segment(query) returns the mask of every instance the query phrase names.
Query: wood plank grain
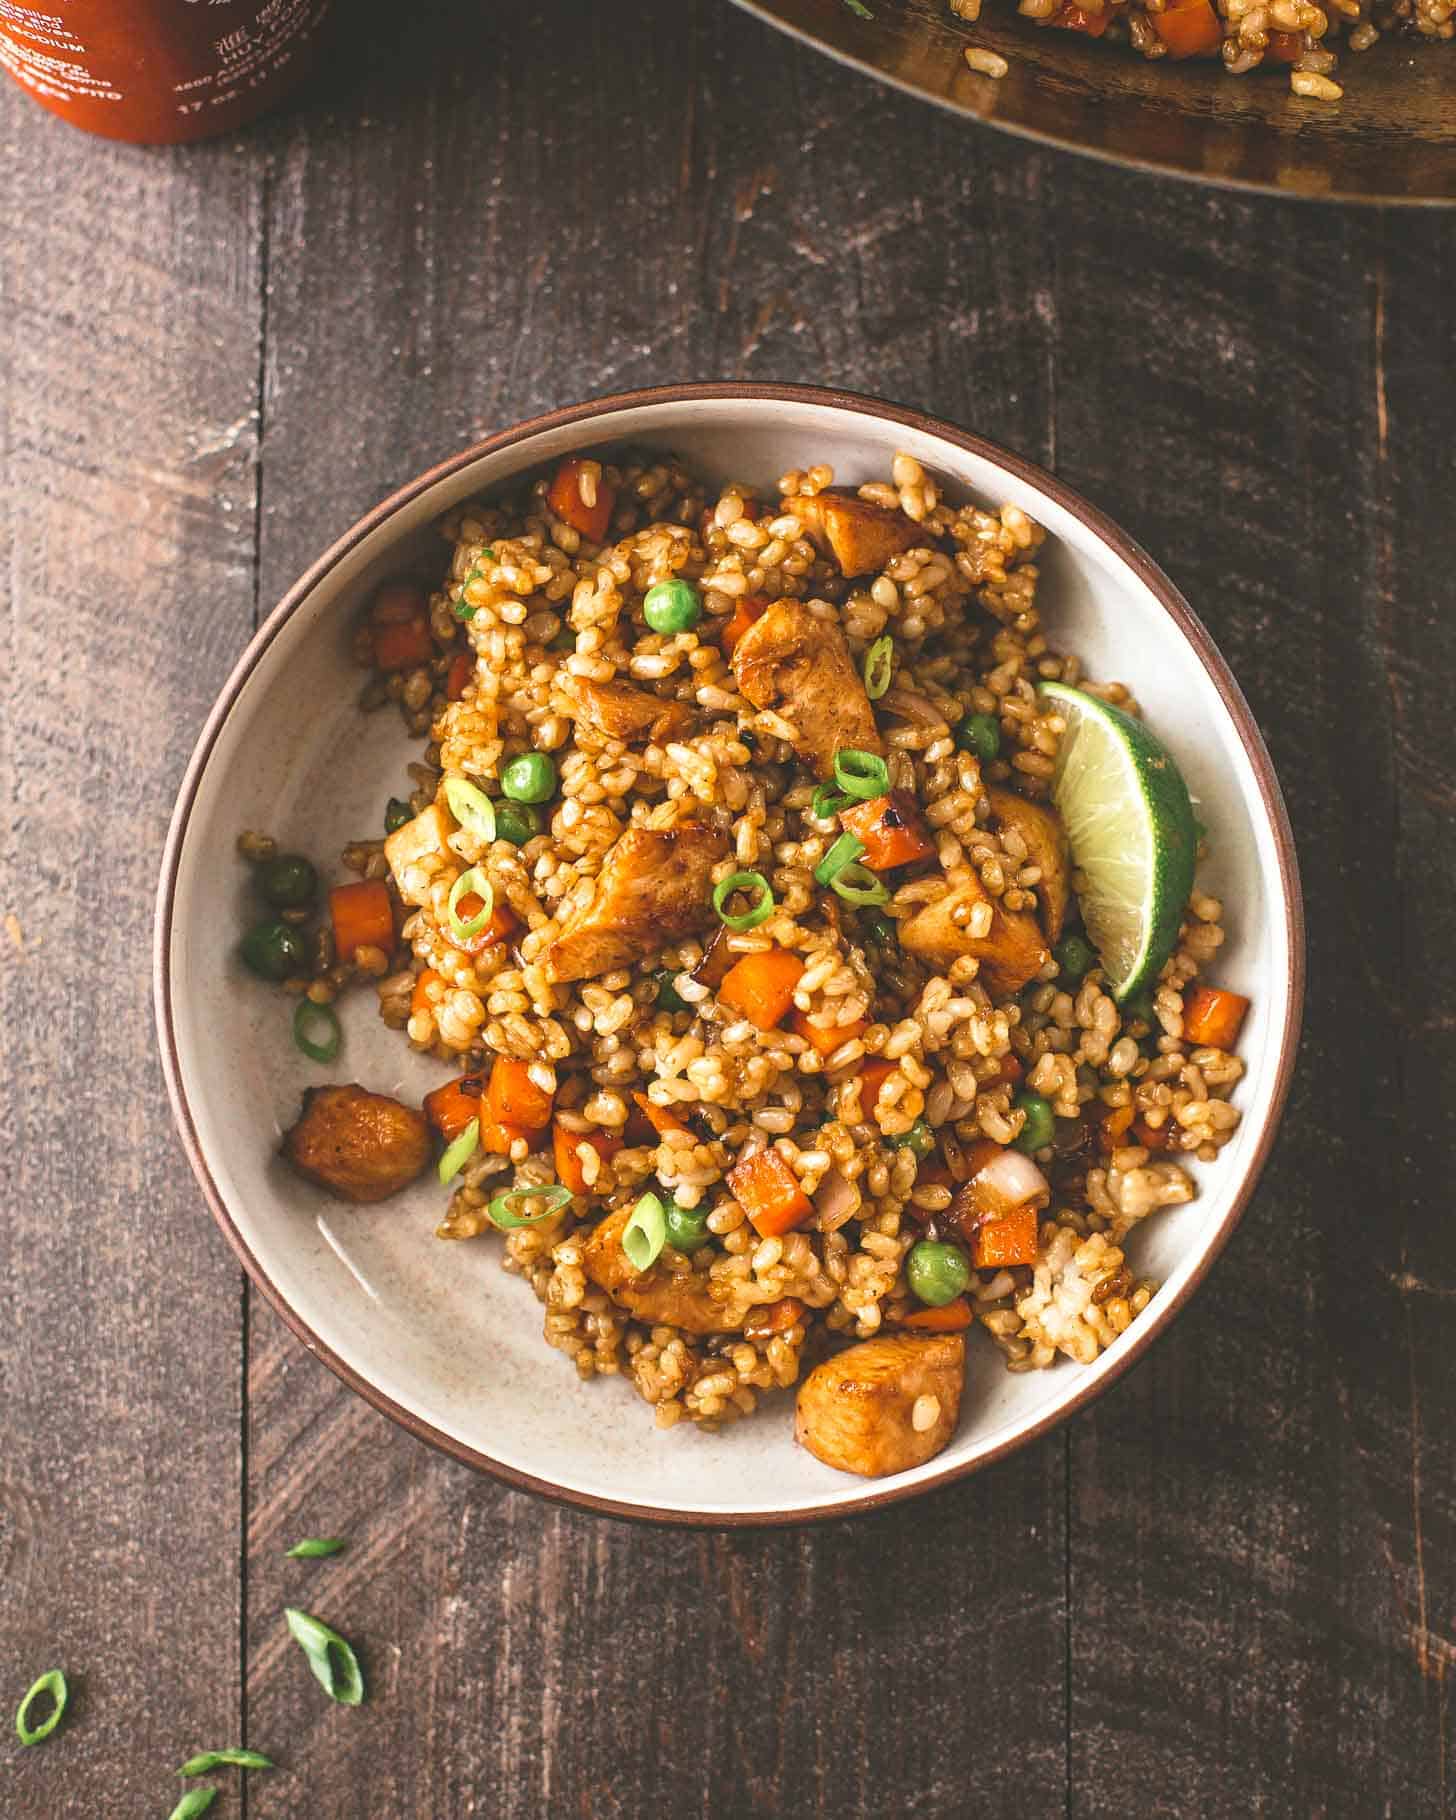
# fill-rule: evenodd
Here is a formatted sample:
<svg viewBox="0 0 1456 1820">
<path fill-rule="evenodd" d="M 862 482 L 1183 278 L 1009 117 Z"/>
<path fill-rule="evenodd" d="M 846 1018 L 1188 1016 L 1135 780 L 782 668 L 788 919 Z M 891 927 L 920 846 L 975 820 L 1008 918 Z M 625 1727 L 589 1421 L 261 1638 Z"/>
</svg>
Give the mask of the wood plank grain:
<svg viewBox="0 0 1456 1820">
<path fill-rule="evenodd" d="M 1438 1336 L 1456 1273 L 1456 1244 L 1442 1182 L 1451 1139 L 1449 1023 L 1456 1005 L 1443 955 L 1451 933 L 1450 785 L 1456 746 L 1443 705 L 1453 637 L 1433 607 L 1451 570 L 1453 534 L 1430 459 L 1452 373 L 1452 325 L 1435 302 L 1456 245 L 1449 225 L 1254 206 L 1144 183 L 1105 198 L 1091 173 L 1071 176 L 1088 228 L 1061 262 L 1058 370 L 1061 466 L 1162 555 L 1231 660 L 1267 733 L 1290 800 L 1309 902 L 1312 992 L 1300 1075 L 1282 1143 L 1240 1234 L 1189 1314 L 1123 1390 L 1072 1431 L 1073 1814 L 1121 1814 L 1131 1786 L 1148 1814 L 1448 1814 L 1445 1676 L 1452 1638 L 1451 1481 L 1431 1453 L 1456 1400 Z M 1108 400 L 1137 396 L 1137 420 L 1109 437 Z"/>
<path fill-rule="evenodd" d="M 240 1724 L 239 1597 L 241 1326 L 239 1275 L 219 1243 L 173 1137 L 154 1055 L 149 985 L 152 910 L 162 833 L 194 731 L 248 628 L 252 604 L 260 220 L 255 162 L 229 146 L 184 156 L 102 144 L 54 121 L 7 81 L 0 85 L 0 313 L 5 324 L 0 425 L 0 1061 L 5 1082 L 7 1164 L 0 1192 L 0 1654 L 5 1722 L 31 1679 L 58 1664 L 73 1678 L 72 1716 L 43 1748 L 5 1751 L 0 1808 L 14 1817 L 165 1813 L 176 1798 L 175 1767 L 196 1746 L 235 1741 Z"/>
<path fill-rule="evenodd" d="M 613 15 L 575 0 L 459 24 L 453 60 L 399 86 L 400 26 L 382 17 L 343 105 L 278 136 L 271 236 L 262 590 L 270 597 L 352 516 L 416 469 L 484 429 L 589 393 L 677 376 L 823 377 L 936 405 L 1041 456 L 1049 453 L 1048 247 L 1040 231 L 1043 168 L 987 139 L 964 175 L 916 198 L 883 179 L 881 147 L 917 139 L 926 165 L 952 164 L 968 143 L 953 127 L 802 54 L 726 7 L 655 4 Z M 311 1812 L 633 1816 L 648 1812 L 956 1815 L 996 1799 L 1012 1761 L 1034 1812 L 1060 1811 L 1065 1779 L 1064 1489 L 1059 1439 L 911 1510 L 796 1535 L 655 1532 L 548 1507 L 433 1458 L 352 1400 L 255 1306 L 250 1349 L 250 1707 L 258 1737 L 290 1735 Z M 323 1710 L 274 1615 L 300 1585 L 317 1588 L 321 1613 L 368 1640 L 379 1697 L 358 1713 Z M 282 1560 L 281 1547 L 307 1528 L 350 1530 L 357 1550 L 311 1575 Z M 252 1788 L 249 1811 L 263 1819 L 296 1811 L 298 1781 Z M 552 46 L 548 76 L 521 80 L 541 44 Z M 562 1365 L 543 1350 L 542 1394 L 549 1399 Z M 348 395 L 359 409 L 321 412 L 318 399 Z M 982 1698 L 1009 1672 L 1016 1698 Z"/>
</svg>

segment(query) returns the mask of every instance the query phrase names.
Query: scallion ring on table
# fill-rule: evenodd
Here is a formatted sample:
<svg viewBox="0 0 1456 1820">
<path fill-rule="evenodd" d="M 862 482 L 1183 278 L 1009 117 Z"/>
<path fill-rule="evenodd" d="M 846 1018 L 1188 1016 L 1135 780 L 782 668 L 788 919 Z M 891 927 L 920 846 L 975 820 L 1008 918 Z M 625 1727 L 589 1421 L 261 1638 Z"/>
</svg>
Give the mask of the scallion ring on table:
<svg viewBox="0 0 1456 1820">
<path fill-rule="evenodd" d="M 188 1790 L 183 1794 L 167 1820 L 196 1820 L 211 1807 L 219 1791 L 214 1784 Z"/>
<path fill-rule="evenodd" d="M 830 881 L 831 888 L 848 903 L 862 908 L 886 903 L 890 895 L 886 886 L 866 867 L 856 862 L 850 862 L 842 867 Z"/>
<path fill-rule="evenodd" d="M 836 876 L 865 853 L 866 849 L 864 842 L 854 835 L 845 833 L 835 840 L 814 872 L 815 881 L 823 885 L 832 885 Z"/>
<path fill-rule="evenodd" d="M 870 800 L 888 793 L 891 785 L 886 761 L 875 754 L 857 748 L 845 748 L 836 753 L 834 763 L 834 779 L 839 788 L 857 800 Z"/>
<path fill-rule="evenodd" d="M 346 1639 L 311 1614 L 296 1608 L 284 1608 L 289 1631 L 304 1650 L 315 1677 L 336 1702 L 358 1706 L 364 1697 L 364 1680 L 356 1655 Z"/>
<path fill-rule="evenodd" d="M 242 1748 L 229 1748 L 200 1753 L 183 1764 L 177 1772 L 179 1776 L 189 1778 L 205 1775 L 220 1767 L 234 1767 L 253 1770 L 267 1770 L 275 1767 L 271 1760 L 261 1753 Z"/>
<path fill-rule="evenodd" d="M 442 1185 L 448 1185 L 460 1171 L 478 1148 L 481 1122 L 478 1117 L 471 1120 L 455 1139 L 451 1142 L 441 1157 L 438 1167 L 438 1176 Z"/>
<path fill-rule="evenodd" d="M 893 671 L 894 639 L 888 634 L 874 640 L 866 654 L 863 667 L 863 679 L 867 695 L 872 702 L 883 697 L 889 688 Z"/>
<path fill-rule="evenodd" d="M 462 777 L 452 776 L 445 780 L 444 791 L 447 805 L 456 821 L 479 840 L 488 843 L 496 839 L 496 817 L 495 806 L 489 797 L 474 784 Z"/>
<path fill-rule="evenodd" d="M 856 799 L 833 785 L 826 783 L 816 787 L 810 805 L 810 815 L 816 819 L 832 819 L 853 803 Z"/>
<path fill-rule="evenodd" d="M 284 1552 L 288 1558 L 303 1559 L 315 1559 L 328 1557 L 341 1551 L 347 1546 L 346 1539 L 341 1537 L 310 1537 L 300 1541 Z"/>
<path fill-rule="evenodd" d="M 572 1198 L 570 1189 L 560 1184 L 543 1184 L 536 1186 L 518 1186 L 496 1197 L 489 1203 L 488 1214 L 493 1224 L 501 1229 L 510 1230 L 539 1224 L 568 1204 Z M 538 1201 L 543 1203 L 536 1212 L 517 1211 L 518 1205 Z"/>
<path fill-rule="evenodd" d="M 721 922 L 731 931 L 742 932 L 756 927 L 767 919 L 775 907 L 774 893 L 766 878 L 758 871 L 739 871 L 731 874 L 715 886 L 712 895 L 712 905 Z M 729 914 L 724 907 L 730 897 L 738 891 L 753 895 L 756 899 L 749 910 L 737 915 Z"/>
<path fill-rule="evenodd" d="M 447 925 L 449 934 L 457 941 L 469 940 L 487 927 L 494 912 L 494 888 L 481 867 L 471 867 L 457 878 L 451 889 L 447 902 Z M 473 894 L 481 900 L 481 909 L 467 921 L 461 918 L 458 907 L 464 898 Z"/>
<path fill-rule="evenodd" d="M 304 996 L 298 1003 L 293 1013 L 292 1026 L 294 1041 L 299 1050 L 311 1059 L 323 1065 L 337 1057 L 342 1041 L 342 1028 L 338 1017 L 331 1005 L 316 1003 Z"/>
<path fill-rule="evenodd" d="M 645 1271 L 655 1262 L 666 1242 L 666 1211 L 660 1198 L 654 1193 L 648 1192 L 639 1199 L 622 1233 L 621 1241 L 622 1249 L 636 1270 Z"/>
<path fill-rule="evenodd" d="M 53 1732 L 63 1716 L 68 1698 L 68 1688 L 64 1673 L 57 1669 L 48 1672 L 36 1680 L 25 1695 L 17 1711 L 15 1721 L 16 1731 L 22 1745 L 29 1746 L 41 1741 Z M 48 1697 L 52 1703 L 52 1709 L 33 1727 L 29 1722 L 30 1710 L 42 1697 Z"/>
</svg>

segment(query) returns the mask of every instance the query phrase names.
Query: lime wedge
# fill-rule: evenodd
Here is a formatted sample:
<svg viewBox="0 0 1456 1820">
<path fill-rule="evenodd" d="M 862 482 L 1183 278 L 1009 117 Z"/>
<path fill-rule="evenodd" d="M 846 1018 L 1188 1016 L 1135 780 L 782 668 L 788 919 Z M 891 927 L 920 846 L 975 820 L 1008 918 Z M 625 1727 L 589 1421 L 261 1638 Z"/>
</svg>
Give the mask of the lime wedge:
<svg viewBox="0 0 1456 1820">
<path fill-rule="evenodd" d="M 1173 948 L 1194 877 L 1197 831 L 1187 787 L 1174 761 L 1160 741 L 1140 722 L 1095 696 L 1056 682 L 1042 682 L 1038 689 L 1046 704 L 1066 718 L 1051 793 L 1064 825 L 1079 880 L 1079 901 L 1087 933 L 1102 961 L 1108 990 L 1121 1002 L 1153 985 Z"/>
</svg>

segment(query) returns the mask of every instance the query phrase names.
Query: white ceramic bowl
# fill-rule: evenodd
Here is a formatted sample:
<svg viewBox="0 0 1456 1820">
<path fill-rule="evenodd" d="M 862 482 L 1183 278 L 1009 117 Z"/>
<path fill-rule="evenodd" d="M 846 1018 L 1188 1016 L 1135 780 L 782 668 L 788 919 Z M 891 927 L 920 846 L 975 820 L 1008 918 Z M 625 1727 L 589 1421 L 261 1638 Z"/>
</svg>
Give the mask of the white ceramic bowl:
<svg viewBox="0 0 1456 1820">
<path fill-rule="evenodd" d="M 1134 1361 L 1187 1300 L 1238 1221 L 1269 1150 L 1293 1065 L 1302 997 L 1304 932 L 1292 838 L 1269 759 L 1239 688 L 1184 600 L 1142 551 L 1059 482 L 1016 457 L 929 418 L 853 396 L 795 387 L 720 384 L 666 388 L 572 407 L 501 433 L 412 482 L 348 532 L 290 591 L 247 648 L 204 728 L 181 789 L 165 852 L 156 933 L 156 1001 L 166 1078 L 185 1147 L 215 1216 L 254 1280 L 306 1344 L 367 1399 L 425 1439 L 508 1480 L 602 1511 L 708 1523 L 792 1521 L 854 1511 L 913 1494 L 998 1458 L 1079 1408 Z M 345 1055 L 325 1072 L 296 1052 L 281 999 L 241 970 L 234 950 L 250 904 L 234 841 L 240 828 L 264 828 L 327 867 L 347 838 L 373 832 L 413 750 L 396 715 L 360 716 L 349 630 L 374 585 L 403 569 L 433 568 L 446 552 L 431 527 L 451 505 L 569 453 L 632 441 L 674 451 L 711 478 L 769 481 L 791 467 L 829 461 L 844 484 L 885 475 L 895 449 L 908 450 L 959 496 L 1017 503 L 1049 530 L 1039 600 L 1055 642 L 1082 654 L 1094 676 L 1126 680 L 1182 766 L 1214 845 L 1200 882 L 1225 900 L 1228 935 L 1217 978 L 1253 1001 L 1239 1046 L 1248 1070 L 1236 1093 L 1243 1121 L 1191 1204 L 1158 1213 L 1130 1241 L 1136 1267 L 1162 1283 L 1150 1307 L 1096 1363 L 1012 1376 L 985 1336 L 973 1337 L 961 1423 L 951 1446 L 927 1466 L 880 1482 L 841 1476 L 794 1446 L 789 1396 L 719 1435 L 655 1429 L 649 1409 L 619 1381 L 584 1383 L 540 1338 L 540 1310 L 527 1286 L 500 1270 L 496 1242 L 437 1243 L 431 1235 L 443 1196 L 432 1176 L 382 1208 L 346 1209 L 288 1172 L 275 1153 L 306 1084 L 351 1078 L 416 1101 L 442 1074 L 380 1023 L 365 992 L 345 1003 Z"/>
</svg>

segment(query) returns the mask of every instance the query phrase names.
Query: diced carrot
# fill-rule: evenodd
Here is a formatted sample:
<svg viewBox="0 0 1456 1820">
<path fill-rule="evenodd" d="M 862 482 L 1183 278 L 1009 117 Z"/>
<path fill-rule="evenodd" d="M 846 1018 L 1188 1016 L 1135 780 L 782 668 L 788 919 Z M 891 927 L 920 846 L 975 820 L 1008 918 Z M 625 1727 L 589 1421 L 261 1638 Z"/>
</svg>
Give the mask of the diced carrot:
<svg viewBox="0 0 1456 1820">
<path fill-rule="evenodd" d="M 366 879 L 334 887 L 330 890 L 329 900 L 336 955 L 341 962 L 351 959 L 360 946 L 373 946 L 388 955 L 395 946 L 394 908 L 388 888 L 383 880 Z"/>
<path fill-rule="evenodd" d="M 718 999 L 745 1016 L 759 1029 L 765 1031 L 776 1027 L 792 1005 L 794 990 L 805 969 L 802 961 L 786 949 L 772 948 L 743 956 L 725 975 L 718 989 Z"/>
<path fill-rule="evenodd" d="M 848 1042 L 861 1035 L 868 1026 L 865 1019 L 855 1020 L 848 1024 L 824 1028 L 811 1022 L 807 1014 L 796 1010 L 789 1020 L 789 1028 L 808 1042 L 821 1057 L 827 1057 Z"/>
<path fill-rule="evenodd" d="M 743 1330 L 746 1338 L 763 1338 L 785 1333 L 805 1317 L 807 1312 L 805 1304 L 797 1298 L 791 1296 L 774 1303 L 755 1307 L 745 1319 Z"/>
<path fill-rule="evenodd" d="M 616 501 L 616 488 L 599 474 L 596 484 L 593 504 L 588 505 L 580 490 L 584 459 L 568 457 L 558 468 L 547 491 L 547 503 L 556 516 L 593 542 L 601 543 L 605 538 Z"/>
<path fill-rule="evenodd" d="M 447 939 L 461 952 L 476 955 L 510 938 L 520 926 L 518 920 L 506 906 L 497 902 L 488 923 L 474 935 L 467 938 L 458 938 L 447 931 Z M 483 901 L 474 893 L 466 893 L 457 906 L 457 913 L 461 921 L 468 924 L 478 915 Z"/>
<path fill-rule="evenodd" d="M 1021 1081 L 1025 1073 L 1024 1064 L 1014 1052 L 1008 1052 L 1000 1061 L 1000 1071 L 993 1085 L 1015 1085 Z"/>
<path fill-rule="evenodd" d="M 1114 17 L 1116 9 L 1111 5 L 1104 5 L 1099 11 L 1077 4 L 1072 0 L 1067 0 L 1058 11 L 1047 19 L 1046 23 L 1053 27 L 1064 29 L 1099 38 L 1106 32 Z"/>
<path fill-rule="evenodd" d="M 1134 1121 L 1131 1134 L 1137 1144 L 1151 1151 L 1160 1151 L 1169 1148 L 1171 1129 L 1169 1123 L 1155 1128 L 1140 1117 Z"/>
<path fill-rule="evenodd" d="M 1271 60 L 1288 64 L 1295 62 L 1303 53 L 1305 47 L 1303 31 L 1269 31 L 1266 54 Z"/>
<path fill-rule="evenodd" d="M 763 597 L 745 596 L 738 599 L 733 613 L 723 628 L 722 646 L 725 654 L 731 654 L 737 643 L 766 610 L 770 603 Z"/>
<path fill-rule="evenodd" d="M 936 849 L 928 838 L 914 797 L 905 790 L 893 790 L 886 795 L 859 803 L 841 813 L 841 826 L 861 841 L 865 849 L 861 863 L 877 872 L 908 864 L 934 855 Z"/>
<path fill-rule="evenodd" d="M 726 1178 L 728 1187 L 761 1237 L 780 1236 L 801 1225 L 812 1216 L 813 1208 L 792 1170 L 776 1150 L 768 1149 L 739 1162 Z"/>
<path fill-rule="evenodd" d="M 1168 50 L 1169 57 L 1176 60 L 1216 54 L 1222 44 L 1223 34 L 1218 17 L 1208 0 L 1185 0 L 1182 4 L 1159 13 L 1148 14 L 1151 22 Z"/>
<path fill-rule="evenodd" d="M 491 1120 L 533 1131 L 544 1129 L 551 1120 L 553 1096 L 530 1078 L 530 1064 L 514 1058 L 498 1057 L 493 1065 L 487 1093 L 487 1106 Z"/>
<path fill-rule="evenodd" d="M 468 684 L 474 665 L 473 655 L 468 652 L 459 652 L 451 661 L 446 678 L 445 692 L 448 700 L 455 701 L 462 697 Z"/>
<path fill-rule="evenodd" d="M 426 1096 L 423 1105 L 425 1116 L 449 1143 L 458 1137 L 472 1120 L 484 1118 L 484 1081 L 480 1074 L 468 1074 L 455 1077 Z"/>
<path fill-rule="evenodd" d="M 376 596 L 369 613 L 370 638 L 375 665 L 379 670 L 388 672 L 417 667 L 429 661 L 435 654 L 427 601 L 423 591 L 411 583 L 386 584 Z"/>
<path fill-rule="evenodd" d="M 558 1182 L 575 1194 L 591 1193 L 577 1151 L 583 1144 L 590 1146 L 603 1161 L 608 1161 L 623 1148 L 623 1140 L 599 1131 L 584 1133 L 568 1131 L 558 1119 L 553 1126 L 553 1155 Z"/>
<path fill-rule="evenodd" d="M 879 1057 L 869 1057 L 862 1062 L 856 1071 L 856 1077 L 860 1082 L 860 1099 L 861 1115 L 864 1120 L 870 1118 L 883 1083 L 896 1068 L 896 1064 Z"/>
<path fill-rule="evenodd" d="M 1131 1104 L 1111 1109 L 1103 1115 L 1100 1121 L 1103 1151 L 1111 1152 L 1123 1143 L 1136 1115 Z"/>
<path fill-rule="evenodd" d="M 437 1002 L 427 989 L 434 984 L 443 984 L 443 976 L 433 969 L 425 967 L 416 978 L 411 997 L 411 1014 L 416 1015 L 432 1010 Z"/>
<path fill-rule="evenodd" d="M 947 1304 L 923 1307 L 902 1319 L 900 1326 L 935 1332 L 948 1332 L 965 1330 L 972 1324 L 973 1316 L 970 1306 L 963 1296 Z"/>
<path fill-rule="evenodd" d="M 972 1244 L 971 1262 L 976 1269 L 989 1269 L 1034 1264 L 1036 1260 L 1038 1222 L 1036 1206 L 1029 1204 L 996 1217 L 983 1220 L 978 1224 Z"/>
<path fill-rule="evenodd" d="M 653 1102 L 646 1093 L 635 1091 L 631 1094 L 635 1110 L 628 1122 L 628 1137 L 655 1144 L 659 1138 L 671 1132 L 690 1132 L 690 1127 L 674 1112 Z"/>
<path fill-rule="evenodd" d="M 1183 1016 L 1183 1037 L 1196 1046 L 1230 1049 L 1236 1040 L 1250 1003 L 1246 997 L 1221 989 L 1197 985 L 1186 997 Z"/>
<path fill-rule="evenodd" d="M 518 1140 L 524 1140 L 529 1148 L 535 1148 L 542 1134 L 539 1130 L 528 1130 L 522 1127 L 494 1122 L 482 1123 L 479 1139 L 479 1148 L 491 1154 L 509 1156 L 512 1144 Z"/>
</svg>

